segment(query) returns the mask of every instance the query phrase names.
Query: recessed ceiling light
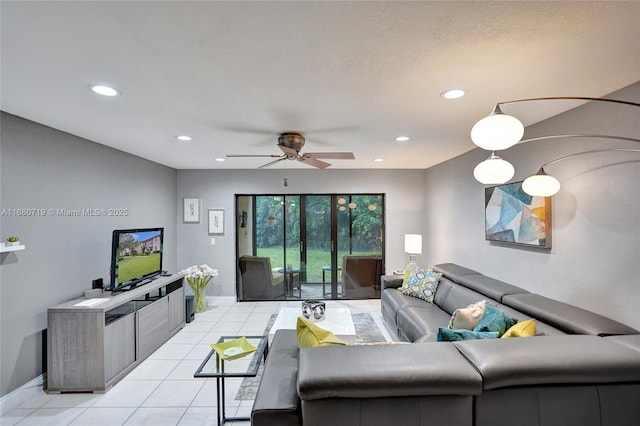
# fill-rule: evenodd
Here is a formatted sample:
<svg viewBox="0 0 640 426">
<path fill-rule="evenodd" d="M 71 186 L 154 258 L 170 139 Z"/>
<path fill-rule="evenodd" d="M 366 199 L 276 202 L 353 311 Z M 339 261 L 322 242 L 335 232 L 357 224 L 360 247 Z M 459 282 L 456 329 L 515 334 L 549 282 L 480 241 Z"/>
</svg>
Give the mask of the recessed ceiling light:
<svg viewBox="0 0 640 426">
<path fill-rule="evenodd" d="M 227 159 L 223 158 L 219 157 L 221 158 L 215 158 L 215 161 L 220 162 L 225 162 L 226 160 Z"/>
<path fill-rule="evenodd" d="M 407 136 L 399 136 L 395 138 L 395 141 L 401 142 L 405 142 L 411 139 Z"/>
<path fill-rule="evenodd" d="M 377 162 L 383 162 L 385 161 L 384 158 L 376 158 L 372 161 Z"/>
<path fill-rule="evenodd" d="M 112 87 L 104 85 L 98 84 L 93 84 L 89 86 L 91 90 L 95 93 L 105 96 L 113 97 L 114 96 L 120 95 L 121 93 L 120 91 Z"/>
<path fill-rule="evenodd" d="M 193 139 L 190 136 L 186 135 L 180 135 L 175 137 L 178 138 L 176 139 L 183 141 L 189 141 Z"/>
<path fill-rule="evenodd" d="M 465 95 L 465 91 L 461 89 L 451 89 L 441 93 L 441 97 L 445 99 L 450 99 L 448 100 L 457 99 L 462 97 Z"/>
</svg>

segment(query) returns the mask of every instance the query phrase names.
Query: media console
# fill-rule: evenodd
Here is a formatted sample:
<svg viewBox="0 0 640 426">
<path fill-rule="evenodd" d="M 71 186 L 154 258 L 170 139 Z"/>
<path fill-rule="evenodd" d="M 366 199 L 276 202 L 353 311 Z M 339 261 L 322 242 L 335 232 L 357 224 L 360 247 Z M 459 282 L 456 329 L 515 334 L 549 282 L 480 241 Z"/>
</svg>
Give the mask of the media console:
<svg viewBox="0 0 640 426">
<path fill-rule="evenodd" d="M 74 299 L 48 309 L 47 356 L 47 374 L 46 391 L 50 393 L 71 392 L 105 392 L 172 336 L 185 326 L 185 300 L 182 274 L 175 274 L 168 277 L 159 277 L 151 282 L 124 292 L 113 293 L 105 292 L 102 297 L 93 299 Z"/>
</svg>

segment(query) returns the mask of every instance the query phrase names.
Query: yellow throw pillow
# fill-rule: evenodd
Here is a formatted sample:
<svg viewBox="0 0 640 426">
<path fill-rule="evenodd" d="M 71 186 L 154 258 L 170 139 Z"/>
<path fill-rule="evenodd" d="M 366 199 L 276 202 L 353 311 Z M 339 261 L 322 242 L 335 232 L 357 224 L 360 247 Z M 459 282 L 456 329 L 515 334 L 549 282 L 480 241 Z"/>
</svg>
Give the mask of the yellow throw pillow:
<svg viewBox="0 0 640 426">
<path fill-rule="evenodd" d="M 331 332 L 320 327 L 303 317 L 298 317 L 296 328 L 299 347 L 301 348 L 333 345 L 331 344 L 346 345 L 348 344 L 337 337 Z"/>
<path fill-rule="evenodd" d="M 513 326 L 506 331 L 500 338 L 521 337 L 530 337 L 536 335 L 536 324 L 534 319 L 530 319 L 518 323 Z"/>
</svg>

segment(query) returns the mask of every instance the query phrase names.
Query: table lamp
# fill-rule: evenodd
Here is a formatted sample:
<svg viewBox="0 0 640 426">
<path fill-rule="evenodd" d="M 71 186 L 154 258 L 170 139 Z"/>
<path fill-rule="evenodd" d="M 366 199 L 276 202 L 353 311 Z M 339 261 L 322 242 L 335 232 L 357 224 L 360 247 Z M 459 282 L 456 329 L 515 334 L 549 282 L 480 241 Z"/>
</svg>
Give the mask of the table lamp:
<svg viewBox="0 0 640 426">
<path fill-rule="evenodd" d="M 416 255 L 422 253 L 422 235 L 416 234 L 405 234 L 405 252 L 410 255 L 409 262 L 411 265 L 416 263 L 415 259 Z"/>
</svg>

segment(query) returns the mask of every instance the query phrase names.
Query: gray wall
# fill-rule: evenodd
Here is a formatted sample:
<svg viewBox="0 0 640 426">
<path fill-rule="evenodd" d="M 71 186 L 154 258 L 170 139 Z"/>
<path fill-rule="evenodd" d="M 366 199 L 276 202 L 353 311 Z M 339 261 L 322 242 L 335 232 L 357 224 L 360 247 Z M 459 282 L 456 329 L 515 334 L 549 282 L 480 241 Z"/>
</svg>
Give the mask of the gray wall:
<svg viewBox="0 0 640 426">
<path fill-rule="evenodd" d="M 403 269 L 409 257 L 404 252 L 404 233 L 419 233 L 423 225 L 424 208 L 427 202 L 426 192 L 418 188 L 424 179 L 424 170 L 300 170 L 286 170 L 289 186 L 283 187 L 284 171 L 280 168 L 266 170 L 237 170 L 233 171 L 199 170 L 178 170 L 178 201 L 180 209 L 184 197 L 201 198 L 201 220 L 199 224 L 183 223 L 178 224 L 178 268 L 184 268 L 194 264 L 206 263 L 220 271 L 220 275 L 207 288 L 208 296 L 235 296 L 235 241 L 234 194 L 252 194 L 333 193 L 337 192 L 352 193 L 386 193 L 386 270 Z M 225 209 L 225 235 L 216 237 L 214 246 L 210 245 L 206 218 L 208 209 Z M 182 222 L 182 212 L 178 220 Z"/>
<path fill-rule="evenodd" d="M 476 149 L 457 158 L 428 169 L 423 190 L 430 200 L 425 211 L 425 251 L 430 263 L 454 261 L 483 273 L 520 286 L 530 291 L 573 304 L 613 318 L 640 329 L 640 212 L 640 153 L 611 153 L 580 156 L 551 165 L 545 170 L 560 180 L 562 187 L 560 192 L 552 198 L 553 246 L 551 250 L 536 250 L 489 243 L 484 238 L 484 186 L 475 181 L 472 175 L 473 168 L 488 156 L 488 152 Z M 595 102 L 527 128 L 525 137 L 573 133 L 596 133 L 640 138 L 640 108 Z M 516 167 L 516 175 L 511 181 L 520 181 L 537 171 L 541 164 L 567 154 L 600 148 L 615 147 L 640 148 L 638 143 L 591 139 L 555 139 L 520 144 L 499 154 Z M 640 83 L 613 94 L 609 98 L 640 102 Z M 514 111 L 514 107 L 505 106 L 504 112 Z"/>
<path fill-rule="evenodd" d="M 128 216 L 72 217 L 19 217 L 3 215 L 1 219 L 0 235 L 3 241 L 9 235 L 18 235 L 26 247 L 25 251 L 0 254 L 1 395 L 5 394 L 42 374 L 42 332 L 47 326 L 47 307 L 81 295 L 91 286 L 91 280 L 100 277 L 109 278 L 111 234 L 113 229 L 136 227 L 165 227 L 164 267 L 175 271 L 176 259 L 176 170 L 7 114 L 1 113 L 1 186 L 0 209 L 24 208 L 65 209 L 100 208 L 127 208 Z"/>
</svg>

